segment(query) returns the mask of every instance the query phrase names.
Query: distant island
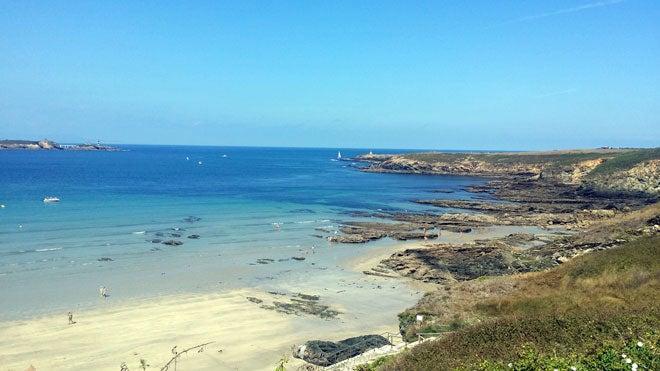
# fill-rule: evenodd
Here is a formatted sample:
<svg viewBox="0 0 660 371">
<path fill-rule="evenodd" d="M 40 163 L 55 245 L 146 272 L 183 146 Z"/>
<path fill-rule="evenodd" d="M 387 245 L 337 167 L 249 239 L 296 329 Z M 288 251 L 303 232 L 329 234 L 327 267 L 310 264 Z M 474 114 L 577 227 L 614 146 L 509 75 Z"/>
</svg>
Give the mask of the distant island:
<svg viewBox="0 0 660 371">
<path fill-rule="evenodd" d="M 37 141 L 23 140 L 0 140 L 0 150 L 63 150 L 86 151 L 118 151 L 120 148 L 98 144 L 71 144 L 63 145 L 47 139 Z"/>
</svg>

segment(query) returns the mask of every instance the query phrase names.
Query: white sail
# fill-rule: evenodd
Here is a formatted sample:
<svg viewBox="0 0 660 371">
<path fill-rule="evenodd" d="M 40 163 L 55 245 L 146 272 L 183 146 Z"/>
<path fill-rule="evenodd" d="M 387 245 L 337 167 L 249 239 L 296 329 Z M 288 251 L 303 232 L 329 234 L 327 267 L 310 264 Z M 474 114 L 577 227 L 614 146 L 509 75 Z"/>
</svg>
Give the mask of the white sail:
<svg viewBox="0 0 660 371">
<path fill-rule="evenodd" d="M 338 150 L 337 159 L 341 159 L 342 157 L 341 156 L 341 152 L 339 151 Z"/>
</svg>

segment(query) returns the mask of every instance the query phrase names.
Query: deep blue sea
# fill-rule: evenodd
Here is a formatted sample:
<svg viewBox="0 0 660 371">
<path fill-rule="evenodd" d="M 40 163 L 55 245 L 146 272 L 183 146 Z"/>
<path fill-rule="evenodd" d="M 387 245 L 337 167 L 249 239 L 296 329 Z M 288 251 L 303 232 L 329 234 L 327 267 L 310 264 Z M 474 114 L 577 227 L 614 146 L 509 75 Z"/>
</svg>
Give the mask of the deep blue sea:
<svg viewBox="0 0 660 371">
<path fill-rule="evenodd" d="M 332 245 L 315 235 L 332 233 L 340 222 L 351 219 L 350 211 L 385 209 L 426 209 L 409 201 L 419 198 L 438 197 L 431 190 L 442 188 L 456 190 L 442 197 L 469 198 L 463 187 L 482 181 L 475 178 L 362 173 L 348 161 L 336 161 L 337 149 L 323 149 L 124 145 L 119 152 L 39 151 L 0 151 L 0 225 L 0 318 L 12 318 L 95 304 L 99 285 L 107 286 L 115 300 L 243 286 L 268 288 L 308 281 L 319 270 L 337 266 L 337 262 L 355 255 L 362 250 L 394 242 L 382 241 L 365 245 Z M 345 158 L 369 151 L 365 149 L 339 149 Z M 182 240 L 183 245 L 170 247 L 152 240 Z M 42 198 L 53 195 L 62 199 L 58 204 L 45 204 Z M 291 256 L 307 256 L 305 261 L 290 260 Z M 257 263 L 260 258 L 274 259 L 268 264 Z"/>
</svg>

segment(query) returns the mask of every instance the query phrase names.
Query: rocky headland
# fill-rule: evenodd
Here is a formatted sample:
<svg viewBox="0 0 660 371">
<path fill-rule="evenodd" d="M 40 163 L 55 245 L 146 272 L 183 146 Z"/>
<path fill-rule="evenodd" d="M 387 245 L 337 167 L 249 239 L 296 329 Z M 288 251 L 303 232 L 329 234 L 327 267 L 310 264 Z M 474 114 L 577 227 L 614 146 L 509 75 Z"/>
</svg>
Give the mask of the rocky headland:
<svg viewBox="0 0 660 371">
<path fill-rule="evenodd" d="M 420 153 L 396 155 L 362 155 L 355 159 L 366 164 L 361 171 L 391 173 L 480 176 L 488 179 L 484 184 L 467 188 L 474 196 L 469 199 L 442 198 L 451 191 L 438 190 L 439 198 L 413 200 L 420 204 L 432 206 L 431 211 L 419 212 L 391 211 L 357 212 L 352 215 L 373 220 L 342 223 L 334 235 L 324 236 L 332 243 L 363 243 L 387 237 L 398 240 L 418 239 L 425 242 L 397 251 L 363 273 L 392 278 L 402 277 L 435 285 L 418 304 L 399 315 L 400 331 L 404 339 L 412 341 L 431 336 L 442 338 L 464 330 L 471 330 L 483 321 L 505 319 L 484 313 L 483 307 L 508 295 L 518 295 L 527 300 L 520 290 L 534 274 L 548 275 L 547 281 L 562 280 L 555 272 L 573 268 L 582 257 L 612 251 L 616 261 L 620 250 L 643 244 L 656 245 L 660 229 L 660 148 L 650 149 L 606 149 L 525 153 Z M 514 233 L 494 238 L 474 239 L 461 243 L 441 243 L 433 241 L 446 233 L 463 234 L 500 226 L 536 227 L 537 233 Z M 466 365 L 470 363 L 441 363 L 429 368 L 423 367 L 425 359 L 409 354 L 375 362 L 383 369 L 445 369 L 446 365 Z M 582 300 L 598 300 L 589 293 L 577 294 L 571 290 L 567 295 L 577 295 Z M 598 290 L 605 290 L 600 282 L 590 282 Z M 374 370 L 380 367 L 364 366 L 363 370 Z M 445 352 L 434 348 L 432 354 Z M 653 314 L 649 320 L 659 322 Z M 569 308 L 582 315 L 576 307 Z M 648 256 L 653 261 L 659 256 Z M 534 335 L 522 334 L 526 338 Z"/>
<path fill-rule="evenodd" d="M 59 150 L 82 151 L 118 151 L 118 148 L 110 146 L 98 144 L 82 144 L 62 145 L 47 139 L 37 141 L 21 140 L 0 140 L 0 150 Z"/>
<path fill-rule="evenodd" d="M 378 172 L 389 172 L 419 174 L 460 175 L 530 179 L 544 182 L 577 186 L 582 193 L 598 193 L 610 195 L 620 193 L 631 194 L 642 193 L 656 196 L 660 194 L 660 147 L 649 149 L 610 149 L 572 150 L 540 152 L 494 153 L 444 153 L 438 152 L 395 155 L 370 154 L 358 156 L 356 160 L 369 163 L 363 171 Z"/>
</svg>

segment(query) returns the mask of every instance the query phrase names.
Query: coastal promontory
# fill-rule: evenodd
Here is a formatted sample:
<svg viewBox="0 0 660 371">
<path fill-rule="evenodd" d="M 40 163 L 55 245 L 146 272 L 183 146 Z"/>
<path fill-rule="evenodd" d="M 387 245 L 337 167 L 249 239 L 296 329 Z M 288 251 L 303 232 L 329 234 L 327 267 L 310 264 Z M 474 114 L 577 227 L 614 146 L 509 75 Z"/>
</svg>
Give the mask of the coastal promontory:
<svg viewBox="0 0 660 371">
<path fill-rule="evenodd" d="M 4 140 L 0 140 L 0 150 L 66 150 L 89 151 L 115 151 L 119 150 L 118 148 L 111 146 L 99 144 L 59 144 L 49 139 L 45 139 L 36 141 L 26 140 L 10 140 L 6 139 Z"/>
</svg>

